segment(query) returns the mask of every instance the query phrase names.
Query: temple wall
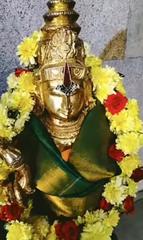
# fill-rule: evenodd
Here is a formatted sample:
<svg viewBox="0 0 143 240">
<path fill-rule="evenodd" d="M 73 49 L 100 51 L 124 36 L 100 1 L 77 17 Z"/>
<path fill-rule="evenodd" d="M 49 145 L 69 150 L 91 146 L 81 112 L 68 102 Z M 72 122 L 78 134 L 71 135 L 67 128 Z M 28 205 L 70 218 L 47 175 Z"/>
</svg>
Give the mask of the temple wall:
<svg viewBox="0 0 143 240">
<path fill-rule="evenodd" d="M 128 20 L 129 8 L 129 0 L 112 0 L 76 0 L 76 10 L 80 13 L 79 24 L 82 26 L 81 35 L 83 39 L 91 44 L 93 52 L 98 55 L 102 55 L 103 59 L 112 59 L 110 58 L 118 59 L 124 56 L 125 49 L 124 45 L 126 37 L 126 32 Z M 4 88 L 5 76 L 14 68 L 18 65 L 18 61 L 15 54 L 17 46 L 23 38 L 38 28 L 43 24 L 43 20 L 42 16 L 47 10 L 46 4 L 46 0 L 37 1 L 33 0 L 4 0 L 6 1 L 0 0 L 0 63 L 1 81 Z M 109 50 L 107 45 L 111 42 L 112 40 L 112 49 Z M 121 44 L 120 49 L 116 54 L 118 48 L 114 47 Z M 120 42 L 120 38 L 122 39 Z"/>
<path fill-rule="evenodd" d="M 118 71 L 122 72 L 126 76 L 124 81 L 127 90 L 128 96 L 137 98 L 141 107 L 143 116 L 143 59 L 143 1 L 141 0 L 88 0 L 78 0 L 76 6 L 76 11 L 80 12 L 80 17 L 78 21 L 82 28 L 80 35 L 84 40 L 90 44 L 93 52 L 104 60 L 106 64 L 116 67 Z M 4 0 L 6 1 L 0 0 L 0 85 L 0 92 L 4 91 L 6 87 L 6 78 L 11 71 L 19 64 L 16 54 L 16 46 L 21 42 L 24 37 L 29 35 L 30 33 L 39 28 L 43 23 L 43 15 L 47 9 L 45 0 L 38 1 L 32 0 Z"/>
</svg>

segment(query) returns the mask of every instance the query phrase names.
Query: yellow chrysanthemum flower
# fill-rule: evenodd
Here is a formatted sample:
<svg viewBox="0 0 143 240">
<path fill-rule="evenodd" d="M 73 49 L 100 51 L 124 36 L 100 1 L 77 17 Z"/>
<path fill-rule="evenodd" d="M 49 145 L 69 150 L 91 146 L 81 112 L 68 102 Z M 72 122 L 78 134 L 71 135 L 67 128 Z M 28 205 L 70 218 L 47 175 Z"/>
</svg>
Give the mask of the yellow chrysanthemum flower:
<svg viewBox="0 0 143 240">
<path fill-rule="evenodd" d="M 115 177 L 117 178 L 112 179 L 111 182 L 110 182 L 105 185 L 105 189 L 103 195 L 107 201 L 108 202 L 114 205 L 118 205 L 123 203 L 122 202 L 126 197 L 126 193 L 127 187 L 122 184 L 122 179 L 119 177 Z"/>
<path fill-rule="evenodd" d="M 92 76 L 96 78 L 95 81 L 97 85 L 103 84 L 107 83 L 106 84 L 110 83 L 111 85 L 115 86 L 115 84 L 117 85 L 121 79 L 121 78 L 117 72 L 116 72 L 114 68 L 106 66 L 106 67 L 98 69 L 98 74 L 96 75 L 97 72 L 95 70 L 95 75 L 93 74 L 95 76 Z"/>
<path fill-rule="evenodd" d="M 41 39 L 42 39 L 43 35 L 42 31 L 34 31 L 31 37 L 33 39 L 38 43 Z"/>
<path fill-rule="evenodd" d="M 33 110 L 34 102 L 29 93 L 18 91 L 16 91 L 12 93 L 12 97 L 10 103 L 10 107 L 13 109 L 17 109 L 19 111 L 20 115 L 20 117 L 15 121 L 14 130 L 15 131 L 18 133 L 20 133 L 22 130 L 24 126 L 26 121 L 28 121 L 30 116 L 29 113 Z"/>
<path fill-rule="evenodd" d="M 143 123 L 140 118 L 140 111 L 138 103 L 136 99 L 130 99 L 128 102 L 127 108 L 128 112 L 128 115 L 133 118 L 134 118 L 135 123 L 134 124 L 134 128 L 131 130 L 136 131 L 143 132 Z"/>
<path fill-rule="evenodd" d="M 16 120 L 14 127 L 15 134 L 16 134 L 20 133 L 23 129 L 25 124 L 25 122 L 29 120 L 29 114 L 28 113 L 23 115 L 22 114 L 22 118 L 21 116 L 20 118 Z"/>
<path fill-rule="evenodd" d="M 49 232 L 50 226 L 48 222 L 46 217 L 41 216 L 37 216 L 33 217 L 30 221 L 31 225 L 32 224 L 34 231 L 34 236 L 37 236 L 33 238 L 36 240 L 37 240 L 36 238 L 38 235 L 39 239 L 40 239 L 44 238 L 45 240 L 45 238 Z"/>
<path fill-rule="evenodd" d="M 12 127 L 8 127 L 0 124 L 0 137 L 5 139 L 10 140 L 15 136 L 15 134 L 12 130 Z"/>
<path fill-rule="evenodd" d="M 91 71 L 92 70 L 95 69 L 95 68 L 103 66 L 102 65 L 102 60 L 99 58 L 92 55 L 87 57 L 86 56 L 85 63 L 87 67 L 92 67 Z"/>
<path fill-rule="evenodd" d="M 96 89 L 96 94 L 97 98 L 103 103 L 105 99 L 106 100 L 108 96 L 114 93 L 115 93 L 115 88 L 120 80 L 121 80 L 121 78 L 118 73 L 114 70 L 114 68 L 109 67 L 101 68 L 103 67 L 96 68 L 92 67 L 92 79 L 94 86 Z"/>
<path fill-rule="evenodd" d="M 141 162 L 138 156 L 136 155 L 132 155 L 134 156 L 128 156 L 124 158 L 122 162 L 119 163 L 119 165 L 121 169 L 123 174 L 128 175 L 126 176 L 130 177 L 135 169 L 138 168 Z"/>
<path fill-rule="evenodd" d="M 126 91 L 122 82 L 122 80 L 120 80 L 116 87 L 116 90 L 124 95 L 126 95 Z"/>
<path fill-rule="evenodd" d="M 32 240 L 33 230 L 32 226 L 29 224 L 24 224 L 26 223 L 16 221 L 16 222 L 11 223 L 6 225 L 6 229 L 8 230 L 7 237 L 6 235 L 7 239 L 8 240 Z"/>
<path fill-rule="evenodd" d="M 8 121 L 7 117 L 7 106 L 0 101 L 0 124 L 8 126 L 10 125 L 9 119 Z M 6 94 L 3 94 L 1 98 L 1 100 L 2 100 L 3 96 L 5 99 Z"/>
<path fill-rule="evenodd" d="M 21 44 L 17 47 L 17 55 L 18 55 L 20 59 L 20 63 L 25 65 L 26 67 L 30 65 L 30 64 L 32 65 L 36 64 L 35 58 L 37 57 L 38 46 L 38 42 L 39 42 L 42 35 L 42 33 L 40 32 L 34 32 L 32 36 L 30 37 L 25 38 Z"/>
<path fill-rule="evenodd" d="M 94 87 L 96 90 L 96 96 L 103 104 L 104 100 L 106 100 L 108 96 L 114 93 L 115 93 L 115 89 L 119 91 L 124 94 L 125 94 L 125 90 L 122 83 L 122 77 L 116 72 L 114 68 L 108 67 L 102 67 L 102 61 L 94 56 L 88 56 L 85 61 L 87 66 L 92 68 L 91 69 L 92 81 L 93 81 Z"/>
<path fill-rule="evenodd" d="M 134 116 L 137 116 L 138 117 L 140 112 L 138 103 L 136 99 L 130 99 L 128 102 L 128 110 L 130 113 L 131 114 Z"/>
<path fill-rule="evenodd" d="M 81 235 L 81 240 L 87 240 L 91 239 L 102 240 L 111 240 L 112 232 L 113 232 L 113 228 L 111 226 L 103 225 L 103 223 L 99 222 L 93 224 L 89 224 L 85 226 L 84 225 L 83 231 Z"/>
<path fill-rule="evenodd" d="M 106 111 L 105 116 L 106 114 L 106 116 L 109 120 L 110 122 L 112 120 L 113 116 L 110 112 Z"/>
<path fill-rule="evenodd" d="M 20 90 L 31 93 L 35 92 L 35 87 L 34 83 L 35 81 L 34 74 L 32 72 L 29 72 L 21 74 L 19 78 L 18 79 L 19 83 L 18 81 L 18 88 L 20 88 Z"/>
<path fill-rule="evenodd" d="M 126 155 L 129 154 L 137 154 L 140 148 L 142 147 L 143 143 L 143 134 L 142 134 L 131 132 L 132 133 L 128 133 L 120 135 L 118 137 L 116 140 L 117 146 L 116 144 L 117 148 L 117 149 L 121 149 Z"/>
<path fill-rule="evenodd" d="M 111 131 L 115 133 L 116 134 L 118 134 L 122 132 L 131 131 L 133 129 L 134 123 L 134 119 L 132 119 L 132 118 L 128 116 L 128 112 L 125 110 L 122 111 L 118 114 L 112 116 L 111 121 L 111 125 L 110 127 Z"/>
<path fill-rule="evenodd" d="M 119 212 L 117 210 L 113 209 L 109 212 L 108 219 L 108 220 L 110 224 L 112 227 L 116 227 L 118 224 L 120 219 Z"/>
<path fill-rule="evenodd" d="M 35 103 L 30 94 L 19 89 L 17 89 L 12 92 L 6 92 L 6 93 L 2 95 L 1 99 L 0 110 L 0 137 L 10 140 L 15 136 L 22 131 L 25 124 L 25 122 L 29 120 L 30 113 L 33 109 L 34 103 Z M 8 110 L 14 111 L 18 114 L 16 118 L 15 119 L 11 118 L 8 117 Z"/>
<path fill-rule="evenodd" d="M 55 231 L 55 226 L 57 223 L 56 221 L 50 228 L 50 232 L 46 238 L 44 239 L 47 240 L 58 240 L 58 238 Z"/>
<path fill-rule="evenodd" d="M 88 211 L 87 211 L 85 215 L 84 216 L 84 222 L 87 224 L 91 224 L 95 223 L 98 219 L 96 215 L 96 213 L 95 215 L 93 211 L 93 213 Z"/>
<path fill-rule="evenodd" d="M 23 42 L 19 45 L 17 49 L 18 49 L 17 54 L 19 57 L 21 66 L 23 63 L 27 68 L 30 64 L 32 65 L 36 64 L 35 58 L 37 57 L 38 44 L 37 43 L 34 39 L 27 37 L 29 38 L 25 38 Z"/>
<path fill-rule="evenodd" d="M 50 233 L 46 239 L 44 240 L 58 240 L 57 235 L 56 237 L 56 233 Z"/>
<path fill-rule="evenodd" d="M 139 108 L 136 100 L 134 99 L 130 100 L 129 99 L 128 105 L 127 103 L 126 109 L 120 112 L 119 114 L 113 115 L 107 112 L 106 115 L 111 122 L 110 129 L 116 134 L 120 134 L 122 133 L 134 131 L 135 132 L 143 132 L 143 122 L 140 120 L 139 115 Z"/>
<path fill-rule="evenodd" d="M 128 181 L 128 187 L 127 192 L 128 190 L 127 194 L 132 197 L 136 197 L 138 189 L 138 183 L 134 182 L 133 180 L 129 178 Z"/>
<path fill-rule="evenodd" d="M 111 120 L 111 124 L 110 129 L 116 134 L 118 134 L 128 132 L 134 131 L 138 132 L 142 131 L 143 127 L 142 121 L 135 115 L 134 115 L 130 112 L 131 111 L 127 109 L 122 111 L 119 114 L 113 115 L 112 116 L 110 120 Z"/>
<path fill-rule="evenodd" d="M 5 106 L 1 103 L 0 104 L 0 137 L 3 138 L 9 138 L 7 139 L 11 138 L 11 128 L 12 130 L 11 124 L 13 124 L 13 121 L 7 118 L 7 107 Z M 6 94 L 1 95 L 3 96 Z"/>
<path fill-rule="evenodd" d="M 118 224 L 120 219 L 119 214 L 119 212 L 117 210 L 113 209 L 112 209 L 109 213 L 108 217 L 104 219 L 104 224 L 108 226 L 108 227 L 113 226 L 111 227 L 116 227 Z"/>
<path fill-rule="evenodd" d="M 15 89 L 17 87 L 18 83 L 18 77 L 15 76 L 15 73 L 12 73 L 8 76 L 7 81 L 7 82 L 9 89 Z"/>
<path fill-rule="evenodd" d="M 92 224 L 98 221 L 102 221 L 106 216 L 107 215 L 102 209 L 100 210 L 99 210 L 91 212 L 87 211 L 84 216 L 84 223 L 88 224 Z"/>
<path fill-rule="evenodd" d="M 101 84 L 103 85 L 98 85 L 100 86 L 96 87 L 96 95 L 97 99 L 98 99 L 103 103 L 106 98 L 107 100 L 107 98 L 109 94 L 109 91 L 111 95 L 112 94 L 114 93 L 114 86 L 110 87 L 106 84 Z"/>
<path fill-rule="evenodd" d="M 27 92 L 23 92 L 22 90 L 20 91 L 21 90 L 17 90 L 12 92 L 9 99 L 8 100 L 8 105 L 7 105 L 10 109 L 19 110 L 19 112 L 25 114 L 23 113 L 31 112 L 33 108 L 34 102 L 31 97 L 29 93 Z"/>
</svg>

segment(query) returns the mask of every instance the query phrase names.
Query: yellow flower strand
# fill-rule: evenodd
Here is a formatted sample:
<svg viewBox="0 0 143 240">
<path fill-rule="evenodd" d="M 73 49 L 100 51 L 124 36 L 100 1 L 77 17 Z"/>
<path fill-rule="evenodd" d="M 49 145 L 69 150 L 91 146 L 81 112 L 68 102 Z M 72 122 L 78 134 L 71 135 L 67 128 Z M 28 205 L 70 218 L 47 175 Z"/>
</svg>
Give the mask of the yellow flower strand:
<svg viewBox="0 0 143 240">
<path fill-rule="evenodd" d="M 8 91 L 1 96 L 0 103 L 0 138 L 3 138 L 7 140 L 10 140 L 22 131 L 25 125 L 25 122 L 29 120 L 30 114 L 33 109 L 35 102 L 30 93 L 34 93 L 35 91 L 34 79 L 34 75 L 31 71 L 27 73 L 23 73 L 18 77 L 16 77 L 14 73 L 9 75 L 8 80 Z M 11 114 L 16 114 L 16 116 L 9 116 L 11 112 Z"/>
</svg>

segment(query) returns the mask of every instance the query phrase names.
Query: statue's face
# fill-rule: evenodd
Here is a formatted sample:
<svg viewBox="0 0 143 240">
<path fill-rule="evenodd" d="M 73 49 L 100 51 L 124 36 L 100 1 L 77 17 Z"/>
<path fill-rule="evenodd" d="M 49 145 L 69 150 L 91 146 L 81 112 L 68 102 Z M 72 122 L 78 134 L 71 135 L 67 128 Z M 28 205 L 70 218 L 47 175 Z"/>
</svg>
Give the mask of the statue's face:
<svg viewBox="0 0 143 240">
<path fill-rule="evenodd" d="M 78 64 L 74 65 L 75 64 L 66 64 L 65 63 L 55 66 L 48 66 L 44 67 L 41 71 L 41 76 L 42 80 L 41 87 L 41 96 L 43 100 L 46 109 L 51 116 L 51 117 L 55 117 L 60 120 L 69 120 L 76 119 L 79 115 L 85 106 L 83 82 L 84 79 L 86 74 L 86 69 L 85 67 Z"/>
</svg>

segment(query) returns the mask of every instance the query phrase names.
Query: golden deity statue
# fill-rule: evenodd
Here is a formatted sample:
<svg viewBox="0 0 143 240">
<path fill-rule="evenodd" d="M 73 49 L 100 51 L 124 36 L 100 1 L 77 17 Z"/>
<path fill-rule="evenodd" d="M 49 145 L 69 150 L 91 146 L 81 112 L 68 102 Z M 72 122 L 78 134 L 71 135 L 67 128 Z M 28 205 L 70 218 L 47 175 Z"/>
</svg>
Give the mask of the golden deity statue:
<svg viewBox="0 0 143 240">
<path fill-rule="evenodd" d="M 108 156 L 107 151 L 110 145 L 114 143 L 115 139 L 114 135 L 110 132 L 108 122 L 105 115 L 104 107 L 95 98 L 91 79 L 90 68 L 85 67 L 85 51 L 83 42 L 79 37 L 80 28 L 76 22 L 78 18 L 78 14 L 73 10 L 75 3 L 73 0 L 51 0 L 48 2 L 49 12 L 44 16 L 45 24 L 42 29 L 43 38 L 40 42 L 38 56 L 39 70 L 36 76 L 37 98 L 37 104 L 29 122 L 26 126 L 24 130 L 16 140 L 15 145 L 10 147 L 1 147 L 0 154 L 10 166 L 14 166 L 17 171 L 13 184 L 10 191 L 12 199 L 15 197 L 21 204 L 25 201 L 27 194 L 33 194 L 33 198 L 35 202 L 35 208 L 38 209 L 38 203 L 42 209 L 43 213 L 48 214 L 49 209 L 59 216 L 72 217 L 84 214 L 86 210 L 92 210 L 98 208 L 99 201 L 103 190 L 104 184 L 108 182 L 111 177 L 120 173 L 117 163 Z M 31 187 L 31 178 L 34 184 L 35 192 Z"/>
</svg>

